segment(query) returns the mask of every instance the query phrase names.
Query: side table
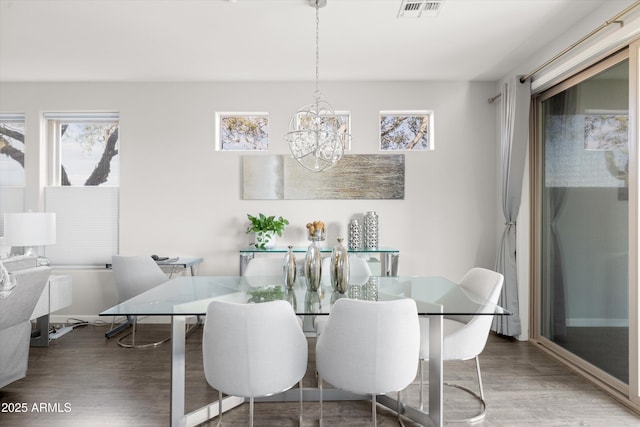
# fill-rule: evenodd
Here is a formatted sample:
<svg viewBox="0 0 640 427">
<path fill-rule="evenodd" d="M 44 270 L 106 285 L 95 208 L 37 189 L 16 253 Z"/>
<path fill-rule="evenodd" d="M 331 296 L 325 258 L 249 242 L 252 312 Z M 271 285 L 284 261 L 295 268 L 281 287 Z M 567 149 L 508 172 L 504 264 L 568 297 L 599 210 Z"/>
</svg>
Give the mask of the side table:
<svg viewBox="0 0 640 427">
<path fill-rule="evenodd" d="M 70 275 L 51 275 L 35 307 L 30 319 L 36 321 L 36 330 L 32 333 L 31 346 L 40 347 L 45 347 L 49 345 L 49 338 L 50 314 L 63 308 L 70 306 L 72 303 L 72 279 Z"/>
</svg>

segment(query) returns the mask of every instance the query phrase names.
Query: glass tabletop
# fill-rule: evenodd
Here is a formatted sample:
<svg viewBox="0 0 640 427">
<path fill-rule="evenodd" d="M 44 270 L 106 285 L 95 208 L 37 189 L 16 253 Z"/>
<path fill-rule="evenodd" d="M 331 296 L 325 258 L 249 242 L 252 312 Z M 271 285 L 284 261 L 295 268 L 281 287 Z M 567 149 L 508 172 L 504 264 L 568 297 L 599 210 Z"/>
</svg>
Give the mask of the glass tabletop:
<svg viewBox="0 0 640 427">
<path fill-rule="evenodd" d="M 456 284 L 442 277 L 432 276 L 375 276 L 364 278 L 350 284 L 348 291 L 344 295 L 334 292 L 329 283 L 324 283 L 318 291 L 313 292 L 307 291 L 304 277 L 297 278 L 293 289 L 287 289 L 282 277 L 270 276 L 180 276 L 172 279 L 133 298 L 100 313 L 101 316 L 146 315 L 205 315 L 209 303 L 214 300 L 222 300 L 240 303 L 256 303 L 274 300 L 289 300 L 297 315 L 328 315 L 333 302 L 340 298 L 350 298 L 381 301 L 403 298 L 412 298 L 416 303 L 420 315 L 438 314 L 447 315 L 476 315 L 484 307 L 484 314 L 511 314 L 495 304 L 486 311 L 487 302 Z"/>
<path fill-rule="evenodd" d="M 261 249 L 251 246 L 239 249 L 240 253 L 278 253 L 286 253 L 289 249 L 286 247 L 276 247 Z M 348 249 L 349 252 L 356 253 L 399 253 L 399 250 L 391 247 L 380 247 L 376 248 L 368 248 Z M 321 252 L 331 252 L 334 246 L 323 246 L 322 242 L 318 242 L 318 246 Z M 294 247 L 292 252 L 300 253 L 307 252 L 308 246 L 303 247 Z"/>
</svg>

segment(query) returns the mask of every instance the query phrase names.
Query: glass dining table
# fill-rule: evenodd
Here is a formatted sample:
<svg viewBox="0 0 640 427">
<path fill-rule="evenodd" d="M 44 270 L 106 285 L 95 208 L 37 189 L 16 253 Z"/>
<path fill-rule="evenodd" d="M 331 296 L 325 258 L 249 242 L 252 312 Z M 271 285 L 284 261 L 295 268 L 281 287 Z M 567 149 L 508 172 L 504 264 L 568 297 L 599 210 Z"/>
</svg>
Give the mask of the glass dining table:
<svg viewBox="0 0 640 427">
<path fill-rule="evenodd" d="M 334 292 L 329 283 L 324 283 L 317 292 L 307 291 L 305 279 L 298 277 L 292 289 L 285 288 L 283 277 L 267 276 L 181 276 L 172 279 L 139 295 L 100 313 L 101 316 L 169 316 L 172 322 L 171 403 L 170 426 L 194 426 L 218 415 L 218 402 L 213 402 L 203 407 L 185 414 L 185 347 L 187 318 L 205 316 L 208 305 L 212 300 L 222 300 L 240 303 L 257 303 L 279 299 L 289 301 L 297 315 L 303 316 L 305 328 L 311 330 L 313 316 L 329 315 L 333 302 L 340 298 L 351 298 L 382 301 L 403 298 L 412 298 L 416 303 L 419 315 L 429 317 L 429 395 L 428 412 L 404 403 L 399 403 L 390 396 L 378 396 L 378 402 L 423 425 L 441 426 L 443 422 L 443 316 L 466 316 L 477 315 L 480 308 L 487 304 L 482 298 L 469 292 L 446 278 L 434 276 L 379 276 L 355 279 L 345 294 Z M 327 397 L 325 388 L 325 400 L 356 399 L 369 399 L 371 396 L 359 396 L 335 390 Z M 222 410 L 226 411 L 245 402 L 243 397 L 228 396 L 223 399 Z M 298 391 L 291 390 L 264 400 L 296 400 Z M 305 400 L 317 400 L 319 396 L 318 389 L 305 387 L 303 394 Z M 507 315 L 511 313 L 496 305 L 495 310 L 484 315 Z"/>
</svg>

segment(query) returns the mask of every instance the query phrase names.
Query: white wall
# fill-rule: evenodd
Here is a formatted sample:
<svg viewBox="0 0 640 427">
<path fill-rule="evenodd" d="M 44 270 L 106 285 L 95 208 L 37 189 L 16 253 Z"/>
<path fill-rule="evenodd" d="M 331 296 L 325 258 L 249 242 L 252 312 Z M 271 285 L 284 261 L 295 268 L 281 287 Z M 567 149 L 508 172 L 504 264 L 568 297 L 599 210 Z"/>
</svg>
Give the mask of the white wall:
<svg viewBox="0 0 640 427">
<path fill-rule="evenodd" d="M 324 83 L 321 88 L 326 99 L 338 110 L 350 110 L 352 115 L 352 154 L 378 153 L 379 110 L 428 109 L 435 111 L 435 151 L 406 153 L 405 200 L 367 200 L 246 201 L 241 199 L 241 155 L 247 153 L 219 152 L 214 149 L 214 115 L 216 111 L 266 111 L 270 113 L 270 154 L 286 154 L 288 149 L 282 139 L 291 116 L 299 106 L 313 100 L 312 83 L 255 83 L 5 84 L 0 85 L 0 111 L 27 113 L 27 157 L 38 151 L 39 117 L 46 111 L 118 111 L 120 116 L 121 193 L 120 198 L 120 252 L 124 254 L 155 254 L 204 257 L 199 274 L 210 275 L 238 274 L 238 249 L 252 241 L 244 232 L 247 225 L 246 214 L 261 212 L 285 216 L 291 222 L 279 244 L 305 245 L 304 224 L 318 218 L 329 224 L 327 244 L 333 245 L 335 237 L 344 236 L 351 215 L 377 210 L 380 220 L 380 245 L 400 248 L 400 274 L 438 274 L 457 280 L 472 266 L 493 267 L 497 244 L 497 175 L 495 105 L 487 104 L 487 98 L 494 95 L 495 83 L 441 82 L 365 83 Z M 74 277 L 74 304 L 62 314 L 76 317 L 91 316 L 116 303 L 108 272 L 89 270 L 64 270 Z M 38 192 L 28 191 L 27 208 L 37 208 Z M 38 181 L 30 171 L 30 182 Z"/>
</svg>

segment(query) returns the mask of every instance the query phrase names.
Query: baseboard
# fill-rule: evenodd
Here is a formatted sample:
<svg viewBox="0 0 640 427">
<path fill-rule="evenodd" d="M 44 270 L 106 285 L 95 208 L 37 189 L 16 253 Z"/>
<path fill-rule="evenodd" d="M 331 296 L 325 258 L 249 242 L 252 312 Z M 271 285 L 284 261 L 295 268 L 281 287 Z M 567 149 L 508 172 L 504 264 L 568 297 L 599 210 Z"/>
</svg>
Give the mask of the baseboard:
<svg viewBox="0 0 640 427">
<path fill-rule="evenodd" d="M 111 324 L 115 316 L 82 315 L 74 315 L 68 314 L 66 315 L 50 315 L 50 324 L 73 324 L 79 322 L 86 322 L 92 325 Z M 171 316 L 140 316 L 138 319 L 138 323 L 143 324 L 171 324 Z M 119 323 L 123 321 L 125 317 L 123 316 L 116 316 L 115 323 Z"/>
</svg>

